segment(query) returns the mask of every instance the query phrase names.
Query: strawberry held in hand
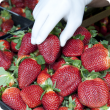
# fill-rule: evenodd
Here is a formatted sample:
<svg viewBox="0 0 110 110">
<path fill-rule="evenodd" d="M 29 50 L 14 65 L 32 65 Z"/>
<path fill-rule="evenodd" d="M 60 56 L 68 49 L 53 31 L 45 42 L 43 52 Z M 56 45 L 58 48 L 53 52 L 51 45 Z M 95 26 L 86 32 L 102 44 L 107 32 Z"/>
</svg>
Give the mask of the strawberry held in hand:
<svg viewBox="0 0 110 110">
<path fill-rule="evenodd" d="M 18 88 L 14 87 L 9 87 L 11 88 L 8 88 L 3 92 L 2 97 L 2 101 L 5 103 L 10 107 L 15 110 L 26 110 L 26 105 L 23 101 L 20 95 L 20 90 Z"/>
<path fill-rule="evenodd" d="M 37 45 L 35 45 L 31 44 L 31 33 L 26 33 L 23 37 L 22 39 L 20 48 L 18 52 L 18 57 L 19 57 L 23 55 L 28 55 L 36 50 L 37 50 Z"/>
<path fill-rule="evenodd" d="M 44 58 L 47 64 L 51 64 L 54 63 L 57 58 L 58 54 L 60 50 L 60 42 L 57 36 L 53 35 L 49 35 L 44 42 L 38 45 L 38 47 L 39 51 Z"/>
<path fill-rule="evenodd" d="M 103 71 L 109 69 L 110 65 L 110 61 L 108 49 L 106 49 L 102 44 L 98 45 L 96 44 L 91 48 L 86 49 L 82 55 L 81 56 L 82 65 L 89 71 L 91 72 L 93 70 L 96 72 Z"/>
</svg>

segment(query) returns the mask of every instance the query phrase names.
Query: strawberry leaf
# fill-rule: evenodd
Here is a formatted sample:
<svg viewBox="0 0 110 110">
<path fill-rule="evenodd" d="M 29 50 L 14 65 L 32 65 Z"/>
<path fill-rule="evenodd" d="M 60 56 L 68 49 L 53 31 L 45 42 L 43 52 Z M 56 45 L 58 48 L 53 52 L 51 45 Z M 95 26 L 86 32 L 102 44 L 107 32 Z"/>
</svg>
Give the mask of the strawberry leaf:
<svg viewBox="0 0 110 110">
<path fill-rule="evenodd" d="M 35 58 L 38 64 L 43 65 L 41 64 L 45 64 L 45 61 L 42 55 L 40 55 L 36 57 Z"/>
<path fill-rule="evenodd" d="M 81 34 L 77 34 L 79 35 L 73 36 L 73 39 L 77 39 L 84 40 L 85 36 L 82 36 Z"/>
<path fill-rule="evenodd" d="M 102 41 L 100 41 L 103 46 L 108 49 L 108 41 L 104 40 Z"/>
<path fill-rule="evenodd" d="M 14 82 L 14 78 L 12 73 L 11 75 L 8 71 L 5 71 L 3 67 L 0 67 L 0 87 L 1 85 L 5 86 L 11 82 Z"/>
<path fill-rule="evenodd" d="M 18 50 L 19 50 L 21 45 L 22 40 L 20 39 L 19 38 L 17 45 L 14 47 Z"/>
<path fill-rule="evenodd" d="M 90 30 L 90 34 L 91 32 L 92 37 L 96 37 L 98 33 L 97 32 L 96 30 Z"/>
<path fill-rule="evenodd" d="M 30 109 L 28 105 L 26 105 L 26 110 L 32 110 L 31 107 Z"/>
</svg>

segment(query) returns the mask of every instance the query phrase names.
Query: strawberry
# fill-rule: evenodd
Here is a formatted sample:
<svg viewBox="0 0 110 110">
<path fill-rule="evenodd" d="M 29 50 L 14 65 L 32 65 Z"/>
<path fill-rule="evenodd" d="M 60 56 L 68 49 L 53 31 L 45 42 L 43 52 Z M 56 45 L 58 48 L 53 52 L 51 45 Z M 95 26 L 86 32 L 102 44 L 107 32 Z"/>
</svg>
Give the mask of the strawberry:
<svg viewBox="0 0 110 110">
<path fill-rule="evenodd" d="M 2 1 L 0 4 L 1 7 L 8 8 L 9 7 L 9 3 L 6 1 Z"/>
<path fill-rule="evenodd" d="M 78 97 L 81 103 L 86 106 L 91 108 L 95 108 L 105 106 L 103 105 L 107 104 L 108 100 L 109 92 L 107 84 L 101 79 L 100 78 L 96 78 L 94 79 L 86 80 L 80 83 L 78 87 Z"/>
<path fill-rule="evenodd" d="M 12 61 L 13 59 L 14 53 L 9 50 L 6 50 L 2 52 Z"/>
<path fill-rule="evenodd" d="M 34 110 L 44 110 L 44 108 L 42 107 L 38 107 L 36 108 L 32 109 Z"/>
<path fill-rule="evenodd" d="M 10 19 L 6 21 L 1 24 L 1 28 L 4 33 L 6 33 L 11 30 L 11 29 L 14 25 L 14 21 Z"/>
<path fill-rule="evenodd" d="M 6 34 L 4 32 L 0 32 L 0 37 L 4 36 Z"/>
<path fill-rule="evenodd" d="M 48 72 L 48 69 L 46 67 L 45 69 L 41 71 L 37 78 L 37 83 L 40 85 L 44 85 L 46 80 L 49 78 L 51 78 L 51 76 Z"/>
<path fill-rule="evenodd" d="M 0 50 L 0 67 L 2 67 L 6 70 L 8 70 L 10 68 L 11 64 L 11 62 L 9 58 Z"/>
<path fill-rule="evenodd" d="M 0 37 L 4 36 L 5 34 L 5 33 L 0 31 Z"/>
<path fill-rule="evenodd" d="M 20 95 L 20 90 L 19 89 L 15 87 L 13 87 L 9 88 L 5 89 L 5 90 L 2 95 L 2 101 L 5 103 L 11 108 L 15 110 L 26 110 L 26 105 L 23 101 Z"/>
<path fill-rule="evenodd" d="M 23 0 L 11 0 L 11 2 L 14 6 L 17 2 L 23 2 Z"/>
<path fill-rule="evenodd" d="M 10 13 L 6 10 L 2 10 L 0 16 L 0 17 L 2 20 L 4 22 L 10 19 L 12 19 L 12 17 Z"/>
<path fill-rule="evenodd" d="M 107 73 L 103 78 L 106 83 L 107 83 L 109 89 L 110 91 L 110 71 L 107 71 Z"/>
<path fill-rule="evenodd" d="M 43 61 L 44 62 L 40 61 L 37 63 L 37 61 L 35 59 L 31 58 L 26 58 L 28 59 L 24 59 L 20 64 L 18 70 L 18 81 L 20 89 L 22 89 L 27 86 L 31 84 L 37 77 L 41 70 L 41 65 L 37 64 L 40 62 L 41 63 L 46 63 Z M 43 58 L 40 56 L 37 56 L 37 60 L 40 60 L 40 57 Z"/>
<path fill-rule="evenodd" d="M 16 43 L 13 41 L 12 40 L 10 45 L 13 52 L 18 52 L 18 50 L 16 48 L 17 43 Z M 13 35 L 13 37 L 19 37 L 17 35 Z"/>
<path fill-rule="evenodd" d="M 60 106 L 58 110 L 68 110 L 68 107 L 62 106 L 61 107 Z"/>
<path fill-rule="evenodd" d="M 11 11 L 16 13 L 22 16 L 22 15 L 25 11 L 25 9 L 23 8 L 17 7 L 13 7 L 11 10 Z"/>
<path fill-rule="evenodd" d="M 60 50 L 60 42 L 57 36 L 53 35 L 49 35 L 44 42 L 38 45 L 38 47 L 39 51 L 44 58 L 47 64 L 51 64 L 54 63 L 57 58 L 58 54 Z"/>
<path fill-rule="evenodd" d="M 58 110 L 60 99 L 59 101 L 59 96 L 57 95 L 58 94 L 53 91 L 49 91 L 45 93 L 42 98 L 42 103 L 45 110 Z"/>
<path fill-rule="evenodd" d="M 15 7 L 20 8 L 24 8 L 25 7 L 24 2 L 17 2 L 16 4 L 15 2 Z"/>
<path fill-rule="evenodd" d="M 110 62 L 108 55 L 109 57 L 108 53 L 110 53 L 107 51 L 109 50 L 104 47 L 99 45 L 99 46 L 94 47 L 96 46 L 94 46 L 85 50 L 83 54 L 81 56 L 82 65 L 89 71 L 91 72 L 93 70 L 97 71 L 95 72 L 102 71 L 109 69 L 110 63 L 109 65 L 109 60 Z"/>
<path fill-rule="evenodd" d="M 83 110 L 84 107 L 80 102 L 78 98 L 78 96 L 79 95 L 75 94 L 71 96 L 73 98 L 71 99 L 75 101 L 75 105 L 74 110 L 77 110 L 82 109 Z"/>
<path fill-rule="evenodd" d="M 69 39 L 66 44 L 63 48 L 62 51 L 63 55 L 67 56 L 68 57 L 81 56 L 81 54 L 82 54 L 84 49 L 84 45 L 82 41 L 79 39 Z"/>
<path fill-rule="evenodd" d="M 97 108 L 91 108 L 91 110 L 109 110 L 110 108 L 110 107 L 109 107 L 107 105 Z"/>
<path fill-rule="evenodd" d="M 40 86 L 36 85 L 32 85 L 28 86 L 21 90 L 20 95 L 25 103 L 31 108 L 34 108 L 40 105 L 41 105 L 41 101 L 40 98 L 43 92 L 44 92 L 42 88 Z"/>
<path fill-rule="evenodd" d="M 40 1 L 38 0 L 32 0 L 34 1 L 30 0 L 24 0 L 25 6 L 26 6 L 30 9 L 33 10 L 38 2 Z"/>
<path fill-rule="evenodd" d="M 10 50 L 10 43 L 6 40 L 2 40 L 4 39 L 0 40 L 0 50 L 4 51 L 5 50 Z"/>
<path fill-rule="evenodd" d="M 100 32 L 102 35 L 106 35 L 107 31 L 107 27 L 105 26 L 101 26 L 100 28 Z"/>
<path fill-rule="evenodd" d="M 84 44 L 85 45 L 89 43 L 91 37 L 91 33 L 85 28 L 81 26 L 79 27 L 78 28 L 75 32 L 73 36 L 75 36 L 79 34 L 82 34 L 80 35 L 84 36 L 83 42 Z"/>
<path fill-rule="evenodd" d="M 36 50 L 37 50 L 37 45 L 35 45 L 31 44 L 31 33 L 26 33 L 23 37 L 20 48 L 18 52 L 18 57 L 22 56 L 23 55 L 28 55 Z"/>
<path fill-rule="evenodd" d="M 60 89 L 61 91 L 60 90 L 59 94 L 64 97 L 69 95 L 77 90 L 79 83 L 81 83 L 81 79 L 80 72 L 78 68 L 71 65 L 65 65 L 57 69 L 55 73 L 52 75 L 52 80 L 54 84 L 56 81 L 56 88 Z"/>
</svg>

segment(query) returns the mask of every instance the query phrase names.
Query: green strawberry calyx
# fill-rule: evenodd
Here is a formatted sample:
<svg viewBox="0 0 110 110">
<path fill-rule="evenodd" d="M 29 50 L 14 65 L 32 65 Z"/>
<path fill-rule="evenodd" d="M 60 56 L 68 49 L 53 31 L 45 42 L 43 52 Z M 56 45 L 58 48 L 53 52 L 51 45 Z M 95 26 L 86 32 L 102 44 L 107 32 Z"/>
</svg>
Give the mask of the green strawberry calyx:
<svg viewBox="0 0 110 110">
<path fill-rule="evenodd" d="M 80 39 L 81 41 L 84 40 L 85 36 L 83 36 L 80 34 L 77 35 L 72 37 L 74 39 Z"/>
<path fill-rule="evenodd" d="M 97 72 L 94 71 L 94 70 L 90 72 L 82 66 L 80 70 L 81 72 L 82 81 L 95 79 L 96 78 L 101 78 L 101 73 Z"/>
<path fill-rule="evenodd" d="M 75 106 L 76 108 L 76 103 L 74 98 L 73 100 L 71 96 L 70 96 L 65 99 L 64 100 L 62 104 L 62 106 L 64 106 L 68 107 L 68 110 L 74 110 Z"/>
<path fill-rule="evenodd" d="M 54 86 L 52 81 L 49 77 L 45 82 L 45 85 L 40 85 L 44 91 L 41 96 L 40 100 L 42 100 L 43 95 L 47 92 L 52 91 L 60 92 L 60 89 L 54 87 L 56 87 L 56 83 L 55 81 Z"/>
<path fill-rule="evenodd" d="M 4 11 L 1 11 L 1 16 L 7 20 L 11 18 L 11 14 L 6 10 L 2 10 Z"/>
</svg>

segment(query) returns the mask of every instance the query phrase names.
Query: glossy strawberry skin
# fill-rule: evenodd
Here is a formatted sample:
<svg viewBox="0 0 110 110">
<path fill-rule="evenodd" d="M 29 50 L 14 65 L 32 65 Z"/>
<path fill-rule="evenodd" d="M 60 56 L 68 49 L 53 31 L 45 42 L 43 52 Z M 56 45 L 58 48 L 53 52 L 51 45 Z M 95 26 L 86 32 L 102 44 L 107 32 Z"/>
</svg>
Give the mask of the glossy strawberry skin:
<svg viewBox="0 0 110 110">
<path fill-rule="evenodd" d="M 17 2 L 23 2 L 23 0 L 11 0 L 11 2 L 14 6 Z"/>
<path fill-rule="evenodd" d="M 110 73 L 107 73 L 105 77 L 104 76 L 104 80 L 107 84 L 110 91 Z"/>
<path fill-rule="evenodd" d="M 89 71 L 91 72 L 93 70 L 97 71 L 95 72 L 103 71 L 109 69 L 109 64 L 110 66 L 109 62 L 110 62 L 108 55 L 108 50 L 106 48 L 102 47 L 91 47 L 93 48 L 86 49 L 82 55 L 81 56 L 82 65 Z"/>
<path fill-rule="evenodd" d="M 64 55 L 68 57 L 81 56 L 81 54 L 82 54 L 84 49 L 84 45 L 82 41 L 79 39 L 70 39 L 70 41 L 69 39 L 64 47 L 63 46 L 62 52 Z"/>
<path fill-rule="evenodd" d="M 78 89 L 78 97 L 81 103 L 86 106 L 91 108 L 95 108 L 103 106 L 106 104 L 107 104 L 108 100 L 109 92 L 107 84 L 101 79 L 99 78 L 94 78 L 96 79 L 88 80 L 87 80 L 79 84 Z"/>
<path fill-rule="evenodd" d="M 1 41 L 0 39 L 0 43 L 4 43 L 1 45 L 0 46 L 0 50 L 3 50 L 4 52 L 5 49 L 10 50 L 10 43 L 6 40 L 2 39 Z"/>
<path fill-rule="evenodd" d="M 8 88 L 3 92 L 2 97 L 2 101 L 10 107 L 15 110 L 25 110 L 26 109 L 26 105 L 23 101 L 20 95 L 20 90 L 19 89 L 15 87 L 10 87 L 12 88 Z"/>
<path fill-rule="evenodd" d="M 38 64 L 34 59 L 28 58 L 26 59 L 24 59 L 20 64 L 18 70 L 18 79 L 19 87 L 22 89 L 27 86 L 31 84 L 37 77 L 41 70 L 41 65 Z"/>
<path fill-rule="evenodd" d="M 5 35 L 5 33 L 4 32 L 0 32 L 0 37 Z"/>
<path fill-rule="evenodd" d="M 54 84 L 56 80 L 56 88 L 60 89 L 61 91 L 60 90 L 59 94 L 64 97 L 69 95 L 77 90 L 78 86 L 81 82 L 81 78 L 79 69 L 73 66 L 69 65 L 65 65 L 61 67 L 53 74 L 55 75 L 52 75 L 52 81 Z"/>
<path fill-rule="evenodd" d="M 11 45 L 11 49 L 13 52 L 17 52 L 19 51 L 15 48 L 17 44 L 18 43 L 16 43 L 12 41 L 11 42 L 10 47 Z M 15 35 L 14 35 L 13 37 L 19 37 Z"/>
<path fill-rule="evenodd" d="M 37 45 L 35 45 L 31 44 L 31 33 L 26 33 L 23 37 L 20 48 L 18 52 L 18 57 L 22 56 L 23 55 L 28 55 L 36 50 L 37 50 Z"/>
<path fill-rule="evenodd" d="M 84 46 L 85 45 L 89 43 L 91 37 L 91 33 L 85 28 L 81 26 L 79 27 L 78 28 L 75 32 L 74 35 L 75 36 L 79 34 L 81 34 L 81 35 L 86 37 L 83 39 Z"/>
<path fill-rule="evenodd" d="M 32 109 L 34 110 L 44 110 L 44 108 L 42 107 L 38 107 L 36 108 Z"/>
<path fill-rule="evenodd" d="M 5 8 L 9 7 L 9 3 L 6 1 L 2 1 L 0 5 L 0 6 Z"/>
<path fill-rule="evenodd" d="M 0 67 L 2 67 L 6 70 L 8 70 L 10 68 L 11 64 L 11 62 L 9 58 L 0 50 Z"/>
<path fill-rule="evenodd" d="M 11 62 L 13 59 L 14 53 L 10 51 L 3 51 L 3 52 L 10 60 Z"/>
<path fill-rule="evenodd" d="M 31 85 L 29 86 L 28 86 L 21 90 L 20 95 L 25 103 L 30 107 L 28 108 L 34 108 L 40 105 L 41 105 L 41 101 L 40 98 L 43 92 L 44 92 L 42 88 L 40 86 L 36 85 Z"/>
<path fill-rule="evenodd" d="M 60 106 L 58 110 L 68 110 L 68 107 L 61 106 L 61 108 Z"/>
<path fill-rule="evenodd" d="M 59 102 L 59 96 L 53 91 L 49 91 L 45 93 L 42 98 L 42 103 L 45 110 L 58 110 L 60 100 Z"/>
<path fill-rule="evenodd" d="M 48 69 L 46 67 L 45 69 L 41 71 L 37 78 L 37 82 L 40 86 L 41 85 L 45 84 L 45 81 L 49 78 L 51 78 L 51 76 L 48 72 Z"/>
<path fill-rule="evenodd" d="M 77 94 L 73 94 L 75 95 L 72 95 L 72 100 L 75 100 L 75 103 L 76 107 L 74 107 L 74 110 L 77 110 L 82 109 L 83 110 L 84 107 L 80 102 Z"/>
<path fill-rule="evenodd" d="M 58 54 L 60 50 L 60 42 L 58 38 L 56 37 L 58 36 L 53 35 L 49 35 L 44 42 L 38 45 L 38 47 L 39 51 L 44 58 L 47 64 L 51 64 L 54 63 L 57 58 Z"/>
<path fill-rule="evenodd" d="M 1 24 L 1 28 L 4 33 L 8 33 L 6 32 L 10 31 L 14 24 L 14 21 L 10 19 L 6 21 Z"/>
<path fill-rule="evenodd" d="M 25 7 L 24 2 L 17 2 L 16 4 L 15 2 L 15 7 L 20 8 L 24 8 Z"/>
</svg>

